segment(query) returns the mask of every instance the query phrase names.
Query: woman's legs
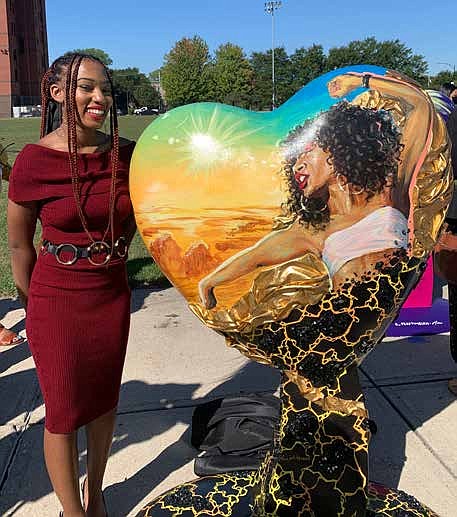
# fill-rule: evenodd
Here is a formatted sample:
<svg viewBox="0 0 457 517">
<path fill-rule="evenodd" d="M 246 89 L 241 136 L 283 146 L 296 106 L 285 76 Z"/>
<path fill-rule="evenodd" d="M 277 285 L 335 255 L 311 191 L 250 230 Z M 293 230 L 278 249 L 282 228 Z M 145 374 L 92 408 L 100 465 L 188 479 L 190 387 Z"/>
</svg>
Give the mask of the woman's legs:
<svg viewBox="0 0 457 517">
<path fill-rule="evenodd" d="M 109 456 L 115 424 L 116 412 L 116 408 L 86 425 L 87 447 L 87 480 L 84 487 L 85 489 L 84 500 L 88 517 L 105 517 L 105 512 L 102 495 L 102 484 L 107 462 Z"/>
<path fill-rule="evenodd" d="M 54 434 L 45 429 L 44 434 L 44 452 L 47 469 L 55 492 L 63 508 L 65 517 L 83 517 L 85 513 L 81 505 L 79 493 L 78 481 L 79 477 L 77 442 L 77 432 L 66 434 Z"/>
</svg>

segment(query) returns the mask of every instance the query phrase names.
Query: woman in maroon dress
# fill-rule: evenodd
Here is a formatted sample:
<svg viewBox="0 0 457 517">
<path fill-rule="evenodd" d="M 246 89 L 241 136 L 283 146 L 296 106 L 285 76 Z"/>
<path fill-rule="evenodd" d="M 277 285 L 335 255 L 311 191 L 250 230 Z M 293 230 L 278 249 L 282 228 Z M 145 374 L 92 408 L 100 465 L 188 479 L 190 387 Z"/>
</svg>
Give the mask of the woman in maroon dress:
<svg viewBox="0 0 457 517">
<path fill-rule="evenodd" d="M 111 79 L 104 65 L 92 57 L 78 54 L 56 59 L 42 80 L 42 137 L 38 143 L 26 145 L 17 158 L 10 179 L 8 214 L 9 239 L 15 283 L 26 308 L 26 325 L 28 338 L 35 362 L 46 409 L 44 448 L 46 464 L 53 487 L 62 505 L 65 517 L 82 516 L 104 517 L 106 513 L 102 493 L 102 482 L 111 443 L 129 329 L 130 297 L 125 265 L 126 250 L 135 228 L 128 188 L 128 170 L 134 143 L 119 139 Z M 87 438 L 87 478 L 83 485 L 82 503 L 79 495 L 77 429 L 85 425 Z M 33 241 L 37 218 L 42 224 L 42 246 L 37 258 Z M 98 131 L 110 113 L 110 136 Z"/>
</svg>

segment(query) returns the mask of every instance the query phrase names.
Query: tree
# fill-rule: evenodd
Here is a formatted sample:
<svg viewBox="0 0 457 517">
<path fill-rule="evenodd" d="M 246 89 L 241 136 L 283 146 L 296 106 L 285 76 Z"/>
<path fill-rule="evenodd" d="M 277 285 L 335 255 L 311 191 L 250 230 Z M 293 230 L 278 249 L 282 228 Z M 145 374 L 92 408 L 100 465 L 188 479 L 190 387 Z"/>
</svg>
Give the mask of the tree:
<svg viewBox="0 0 457 517">
<path fill-rule="evenodd" d="M 208 46 L 204 40 L 197 35 L 192 38 L 184 38 L 178 41 L 165 57 L 164 64 L 162 68 L 162 84 L 165 94 L 166 101 L 169 107 L 174 107 L 190 103 L 210 100 L 212 91 L 211 64 L 210 56 Z"/>
<path fill-rule="evenodd" d="M 158 68 L 158 69 L 151 71 L 148 75 L 149 80 L 150 78 L 151 83 L 159 82 L 160 77 L 162 73 L 162 68 Z"/>
<path fill-rule="evenodd" d="M 444 83 L 455 82 L 457 83 L 457 79 L 455 73 L 449 70 L 440 71 L 436 76 L 430 78 L 428 88 L 433 89 L 439 90 Z"/>
<path fill-rule="evenodd" d="M 290 60 L 293 77 L 293 86 L 295 91 L 297 91 L 303 86 L 320 75 L 327 70 L 327 58 L 321 45 L 315 44 L 308 48 L 302 47 L 298 49 L 290 56 Z"/>
<path fill-rule="evenodd" d="M 150 82 L 146 78 L 146 81 L 142 81 L 142 83 L 134 90 L 133 95 L 137 102 L 137 105 L 142 106 L 159 109 L 161 103 L 161 99 L 159 91 L 153 87 Z"/>
<path fill-rule="evenodd" d="M 76 49 L 65 53 L 64 56 L 68 55 L 72 53 L 77 53 L 86 54 L 94 57 L 98 59 L 107 66 L 111 66 L 113 62 L 109 55 L 104 51 L 100 49 L 94 48 L 86 48 L 84 49 Z"/>
<path fill-rule="evenodd" d="M 256 52 L 252 53 L 250 61 L 254 72 L 254 90 L 252 100 L 253 106 L 258 110 L 271 109 L 272 103 L 272 52 L 270 50 L 266 52 Z M 290 60 L 283 46 L 275 49 L 275 102 L 277 107 L 285 102 L 295 91 L 292 83 L 293 75 Z"/>
<path fill-rule="evenodd" d="M 126 68 L 124 69 L 116 69 L 112 70 L 113 84 L 118 105 L 125 111 L 133 106 L 147 106 L 151 108 L 159 108 L 160 102 L 160 97 L 159 93 L 151 84 L 146 75 L 140 72 L 138 68 Z"/>
<path fill-rule="evenodd" d="M 228 43 L 220 46 L 216 51 L 214 64 L 211 69 L 213 80 L 213 92 L 215 101 L 242 107 L 249 107 L 251 102 L 251 97 L 253 86 L 253 70 L 241 47 Z"/>
<path fill-rule="evenodd" d="M 339 68 L 345 66 L 359 64 L 367 64 L 376 65 L 395 70 L 404 74 L 419 82 L 425 86 L 427 83 L 427 75 L 428 65 L 423 56 L 418 54 L 414 54 L 412 50 L 398 40 L 389 40 L 378 42 L 374 37 L 370 37 L 363 40 L 355 40 L 344 46 L 331 48 L 329 51 L 327 65 L 329 69 Z"/>
</svg>

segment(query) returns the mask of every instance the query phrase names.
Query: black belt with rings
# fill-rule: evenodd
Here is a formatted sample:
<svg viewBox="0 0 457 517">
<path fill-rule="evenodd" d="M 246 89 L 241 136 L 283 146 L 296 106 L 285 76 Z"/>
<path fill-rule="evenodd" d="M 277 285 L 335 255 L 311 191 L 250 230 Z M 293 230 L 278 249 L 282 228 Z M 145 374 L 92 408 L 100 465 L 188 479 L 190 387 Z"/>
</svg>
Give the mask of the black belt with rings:
<svg viewBox="0 0 457 517">
<path fill-rule="evenodd" d="M 128 246 L 125 238 L 121 236 L 115 242 L 113 248 L 106 241 L 96 241 L 89 245 L 81 247 L 68 243 L 54 244 L 44 239 L 41 248 L 41 252 L 51 254 L 55 256 L 58 263 L 64 265 L 72 265 L 79 259 L 86 258 L 92 265 L 106 265 L 114 255 L 122 259 L 126 257 L 128 252 Z M 62 259 L 62 253 L 71 254 L 69 258 L 65 260 Z M 100 256 L 100 260 L 95 259 L 98 254 Z"/>
</svg>

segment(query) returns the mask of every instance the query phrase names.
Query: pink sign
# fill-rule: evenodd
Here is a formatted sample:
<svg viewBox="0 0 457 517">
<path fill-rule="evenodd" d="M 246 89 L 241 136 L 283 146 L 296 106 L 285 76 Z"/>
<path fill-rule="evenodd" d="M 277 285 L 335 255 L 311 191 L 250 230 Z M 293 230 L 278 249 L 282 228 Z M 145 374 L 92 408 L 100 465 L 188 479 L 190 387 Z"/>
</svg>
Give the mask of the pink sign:
<svg viewBox="0 0 457 517">
<path fill-rule="evenodd" d="M 402 308 L 432 307 L 433 282 L 434 278 L 433 265 L 433 260 L 432 256 L 428 259 L 426 268 L 421 279 L 414 290 L 410 294 L 404 303 Z"/>
</svg>

